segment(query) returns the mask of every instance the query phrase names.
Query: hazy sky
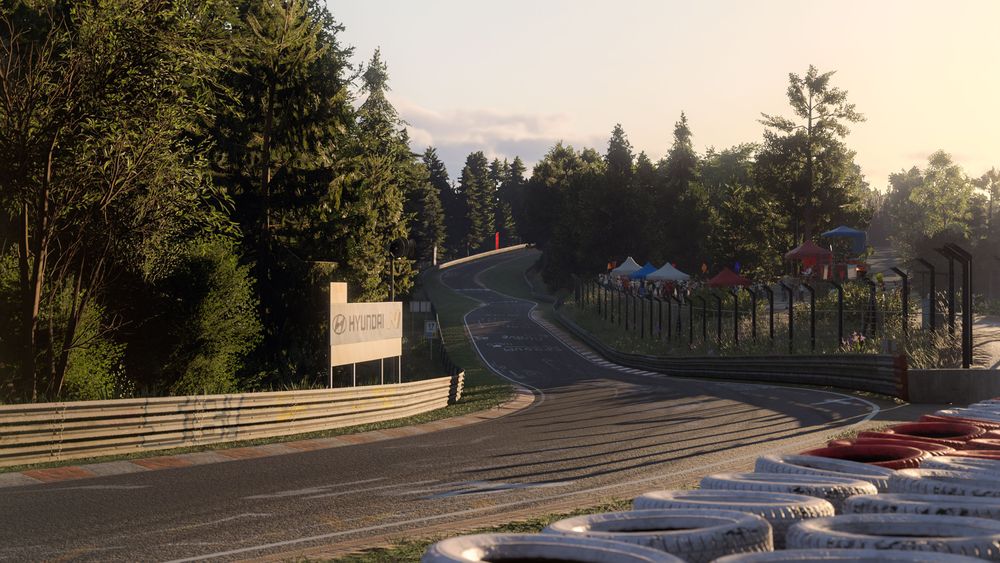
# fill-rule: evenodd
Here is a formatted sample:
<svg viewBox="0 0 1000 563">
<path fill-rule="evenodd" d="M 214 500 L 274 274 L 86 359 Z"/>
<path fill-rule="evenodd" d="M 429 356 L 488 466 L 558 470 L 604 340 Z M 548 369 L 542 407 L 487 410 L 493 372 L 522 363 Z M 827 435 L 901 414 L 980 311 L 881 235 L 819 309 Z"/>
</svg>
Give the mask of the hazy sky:
<svg viewBox="0 0 1000 563">
<path fill-rule="evenodd" d="M 670 146 L 673 125 L 682 110 L 688 115 L 698 152 L 761 140 L 760 112 L 790 114 L 785 94 L 789 72 L 804 74 L 810 64 L 837 72 L 832 83 L 844 89 L 868 121 L 854 125 L 847 141 L 872 186 L 884 189 L 889 173 L 916 165 L 924 167 L 928 155 L 939 148 L 951 153 L 972 177 L 1000 164 L 1000 31 L 1000 1 L 809 1 L 805 0 L 711 1 L 449 1 L 327 0 L 334 17 L 346 27 L 342 41 L 355 47 L 354 62 L 367 61 L 378 46 L 389 68 L 391 100 L 408 123 L 415 150 L 435 145 L 456 180 L 466 155 L 476 149 L 501 158 L 519 155 L 531 166 L 558 140 L 605 151 L 612 126 L 621 122 L 636 152 L 645 151 L 656 161 Z"/>
</svg>

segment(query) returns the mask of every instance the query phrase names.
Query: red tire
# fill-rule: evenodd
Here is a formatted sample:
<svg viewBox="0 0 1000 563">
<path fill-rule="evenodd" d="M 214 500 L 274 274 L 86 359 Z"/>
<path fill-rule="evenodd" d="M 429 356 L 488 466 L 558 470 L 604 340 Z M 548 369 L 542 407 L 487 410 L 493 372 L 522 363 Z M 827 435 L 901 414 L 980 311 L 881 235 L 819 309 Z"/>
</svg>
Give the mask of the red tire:
<svg viewBox="0 0 1000 563">
<path fill-rule="evenodd" d="M 831 440 L 827 443 L 827 447 L 841 447 L 854 445 L 854 441 L 847 439 L 837 439 L 835 440 Z"/>
<path fill-rule="evenodd" d="M 853 442 L 860 445 L 903 445 L 923 450 L 932 456 L 947 455 L 955 449 L 952 447 L 936 443 L 917 440 L 893 439 L 885 439 L 860 437 Z"/>
<path fill-rule="evenodd" d="M 955 440 L 964 442 L 982 435 L 986 431 L 978 426 L 962 423 L 938 422 L 918 422 L 893 425 L 886 432 L 923 438 Z"/>
<path fill-rule="evenodd" d="M 923 437 L 919 437 L 902 434 L 893 433 L 889 431 L 877 432 L 868 431 L 859 433 L 858 438 L 867 438 L 884 439 L 902 441 L 907 441 L 918 440 L 922 442 L 928 442 L 947 446 L 956 449 L 964 448 L 965 442 L 955 440 L 939 439 Z"/>
<path fill-rule="evenodd" d="M 974 425 L 986 430 L 1000 430 L 1000 422 L 968 418 L 932 415 L 928 414 L 929 415 L 922 415 L 919 420 L 922 422 L 947 422 L 951 423 L 956 422 Z"/>
<path fill-rule="evenodd" d="M 979 438 L 970 440 L 966 444 L 966 448 L 971 450 L 998 451 L 1000 454 L 1000 439 L 992 438 Z"/>
<path fill-rule="evenodd" d="M 978 437 L 978 439 L 1000 439 L 1000 430 L 987 430 L 984 434 Z"/>
<path fill-rule="evenodd" d="M 879 445 L 875 444 L 869 445 L 858 444 L 856 445 L 820 448 L 803 452 L 799 455 L 808 455 L 860 462 L 892 469 L 914 468 L 919 467 L 920 463 L 930 455 L 926 452 L 913 447 L 889 445 Z"/>
</svg>

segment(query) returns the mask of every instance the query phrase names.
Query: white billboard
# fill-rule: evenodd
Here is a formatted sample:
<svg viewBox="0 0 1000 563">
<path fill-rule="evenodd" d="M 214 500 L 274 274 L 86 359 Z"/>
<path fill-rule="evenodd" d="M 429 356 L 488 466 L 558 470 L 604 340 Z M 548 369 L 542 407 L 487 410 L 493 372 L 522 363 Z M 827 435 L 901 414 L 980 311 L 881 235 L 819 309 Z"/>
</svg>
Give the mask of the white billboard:
<svg viewBox="0 0 1000 563">
<path fill-rule="evenodd" d="M 370 303 L 352 303 L 330 302 L 330 330 L 331 366 L 337 366 L 401 355 L 402 323 L 402 302 Z"/>
</svg>

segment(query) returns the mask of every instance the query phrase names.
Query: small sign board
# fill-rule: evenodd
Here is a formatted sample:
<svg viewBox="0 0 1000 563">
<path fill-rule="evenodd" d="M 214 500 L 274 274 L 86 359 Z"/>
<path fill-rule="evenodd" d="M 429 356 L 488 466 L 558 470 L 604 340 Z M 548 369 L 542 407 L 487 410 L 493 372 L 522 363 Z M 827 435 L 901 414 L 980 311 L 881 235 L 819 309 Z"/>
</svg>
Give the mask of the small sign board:
<svg viewBox="0 0 1000 563">
<path fill-rule="evenodd" d="M 433 339 L 436 337 L 437 329 L 437 322 L 435 321 L 429 320 L 424 322 L 424 335 L 426 339 Z"/>
<path fill-rule="evenodd" d="M 409 311 L 412 313 L 431 313 L 431 301 L 409 301 Z"/>
</svg>

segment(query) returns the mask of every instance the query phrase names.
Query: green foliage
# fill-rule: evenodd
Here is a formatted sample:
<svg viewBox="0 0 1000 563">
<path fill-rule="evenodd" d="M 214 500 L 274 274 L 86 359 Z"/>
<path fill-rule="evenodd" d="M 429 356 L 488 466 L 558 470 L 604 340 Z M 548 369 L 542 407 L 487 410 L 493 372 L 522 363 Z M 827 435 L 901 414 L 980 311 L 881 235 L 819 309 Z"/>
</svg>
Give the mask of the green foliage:
<svg viewBox="0 0 1000 563">
<path fill-rule="evenodd" d="M 81 343 L 70 351 L 63 392 L 65 398 L 72 400 L 101 400 L 127 398 L 133 396 L 135 389 L 134 382 L 128 379 L 125 373 L 123 362 L 126 346 L 112 341 L 106 333 L 100 308 L 92 305 L 84 313 L 77 330 L 77 334 Z"/>
<path fill-rule="evenodd" d="M 173 335 L 177 343 L 170 360 L 170 369 L 180 377 L 169 386 L 172 394 L 206 394 L 232 392 L 248 386 L 246 382 L 240 382 L 237 378 L 246 357 L 260 341 L 261 326 L 256 314 L 256 306 L 248 266 L 239 264 L 234 245 L 225 239 L 216 238 L 192 243 L 186 254 L 184 262 L 168 282 L 181 310 Z"/>
</svg>

